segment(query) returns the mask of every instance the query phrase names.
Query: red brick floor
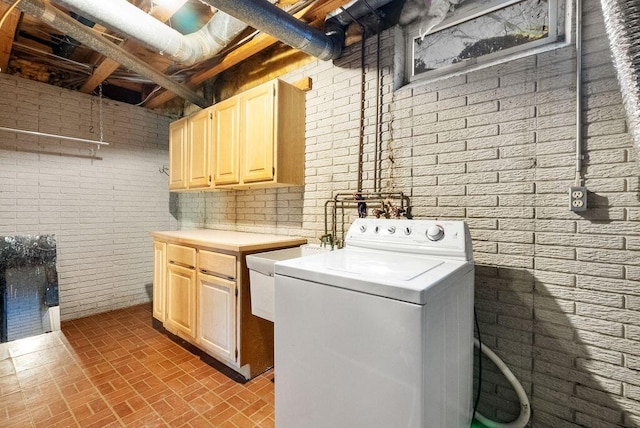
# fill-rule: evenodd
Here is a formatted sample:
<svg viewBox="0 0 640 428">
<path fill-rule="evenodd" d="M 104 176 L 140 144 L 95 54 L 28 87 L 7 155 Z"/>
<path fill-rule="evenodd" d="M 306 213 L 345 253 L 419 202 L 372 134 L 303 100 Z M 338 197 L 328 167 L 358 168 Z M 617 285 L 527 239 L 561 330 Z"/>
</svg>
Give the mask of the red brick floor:
<svg viewBox="0 0 640 428">
<path fill-rule="evenodd" d="M 274 387 L 270 371 L 242 385 L 228 378 L 151 327 L 151 305 L 142 305 L 62 323 L 62 331 L 0 344 L 0 427 L 221 427 L 274 427 Z"/>
</svg>

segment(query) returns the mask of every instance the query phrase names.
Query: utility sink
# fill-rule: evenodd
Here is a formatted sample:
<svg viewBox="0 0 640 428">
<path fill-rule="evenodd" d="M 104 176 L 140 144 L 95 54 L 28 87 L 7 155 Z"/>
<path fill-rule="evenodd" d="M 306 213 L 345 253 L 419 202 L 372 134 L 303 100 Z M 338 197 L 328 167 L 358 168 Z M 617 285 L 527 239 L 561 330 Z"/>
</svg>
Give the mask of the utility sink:
<svg viewBox="0 0 640 428">
<path fill-rule="evenodd" d="M 250 276 L 250 287 L 252 314 L 270 321 L 274 322 L 274 296 L 275 288 L 274 267 L 276 262 L 316 254 L 320 251 L 328 251 L 331 249 L 314 245 L 303 245 L 303 246 L 247 255 L 246 260 Z"/>
</svg>

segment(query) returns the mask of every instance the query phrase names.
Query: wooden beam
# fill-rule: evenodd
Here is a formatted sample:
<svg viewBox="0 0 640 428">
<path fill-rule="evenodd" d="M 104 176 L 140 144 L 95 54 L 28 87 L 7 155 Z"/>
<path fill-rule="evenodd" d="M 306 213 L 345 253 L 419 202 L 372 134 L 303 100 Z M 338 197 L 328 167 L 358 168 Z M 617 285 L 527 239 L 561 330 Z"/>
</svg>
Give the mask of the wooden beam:
<svg viewBox="0 0 640 428">
<path fill-rule="evenodd" d="M 0 72 L 6 73 L 8 70 L 9 61 L 12 49 L 13 42 L 18 25 L 21 13 L 18 9 L 14 9 L 7 17 L 0 30 Z M 0 17 L 8 10 L 10 6 L 4 3 L 0 2 Z"/>
<path fill-rule="evenodd" d="M 120 65 L 118 62 L 110 58 L 105 58 L 94 71 L 91 76 L 83 85 L 80 89 L 81 92 L 90 93 L 102 82 L 108 78 Z M 170 7 L 157 7 L 152 10 L 150 14 L 157 19 L 163 22 L 167 21 L 172 16 L 188 1 L 186 0 L 179 0 Z M 137 49 L 137 45 L 127 39 L 121 46 L 126 49 L 135 52 Z"/>
<path fill-rule="evenodd" d="M 220 63 L 209 69 L 194 75 L 186 82 L 186 86 L 192 89 L 239 63 L 277 43 L 277 39 L 265 33 L 261 33 L 252 40 L 248 42 L 239 48 L 229 53 Z M 305 21 L 311 20 L 310 26 L 321 27 L 325 18 L 328 13 L 346 4 L 349 0 L 330 0 L 294 15 L 294 17 Z M 145 107 L 152 108 L 158 107 L 176 97 L 176 95 L 168 91 L 160 90 L 158 94 L 145 103 Z"/>
<path fill-rule="evenodd" d="M 306 92 L 312 89 L 312 80 L 310 77 L 306 77 L 302 79 L 293 83 L 292 85 L 305 92 Z"/>
</svg>

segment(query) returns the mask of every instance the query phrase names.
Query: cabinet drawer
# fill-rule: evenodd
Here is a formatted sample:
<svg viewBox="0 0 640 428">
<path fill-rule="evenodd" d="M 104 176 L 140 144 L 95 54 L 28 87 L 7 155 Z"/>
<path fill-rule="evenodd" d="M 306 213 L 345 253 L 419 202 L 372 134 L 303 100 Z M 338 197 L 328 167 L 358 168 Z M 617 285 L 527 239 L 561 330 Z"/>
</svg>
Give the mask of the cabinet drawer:
<svg viewBox="0 0 640 428">
<path fill-rule="evenodd" d="M 172 244 L 168 244 L 167 249 L 167 258 L 169 263 L 173 263 L 195 268 L 196 264 L 196 250 L 193 248 Z"/>
<path fill-rule="evenodd" d="M 198 266 L 201 271 L 205 271 L 209 273 L 220 275 L 227 278 L 236 279 L 236 257 L 232 255 L 223 254 L 204 250 L 200 250 L 198 254 Z"/>
</svg>

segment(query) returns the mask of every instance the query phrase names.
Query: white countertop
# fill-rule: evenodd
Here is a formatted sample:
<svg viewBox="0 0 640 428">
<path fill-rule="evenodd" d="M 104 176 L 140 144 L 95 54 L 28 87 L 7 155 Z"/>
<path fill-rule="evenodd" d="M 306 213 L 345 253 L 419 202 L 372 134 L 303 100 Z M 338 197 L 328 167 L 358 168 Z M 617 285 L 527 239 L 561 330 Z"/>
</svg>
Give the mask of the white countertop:
<svg viewBox="0 0 640 428">
<path fill-rule="evenodd" d="M 224 230 L 202 229 L 197 230 L 165 231 L 149 232 L 155 239 L 161 241 L 191 246 L 195 246 L 226 251 L 239 252 L 244 252 L 260 250 L 268 250 L 273 248 L 306 244 L 307 238 L 268 234 L 240 232 Z"/>
</svg>

